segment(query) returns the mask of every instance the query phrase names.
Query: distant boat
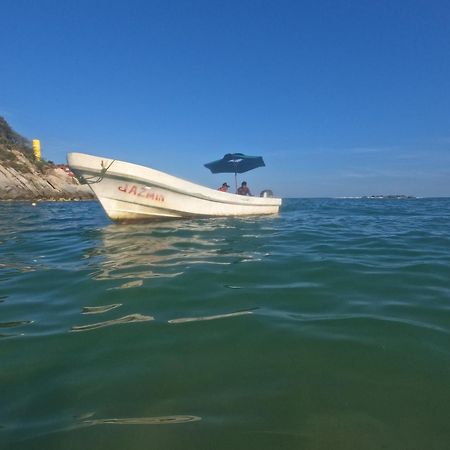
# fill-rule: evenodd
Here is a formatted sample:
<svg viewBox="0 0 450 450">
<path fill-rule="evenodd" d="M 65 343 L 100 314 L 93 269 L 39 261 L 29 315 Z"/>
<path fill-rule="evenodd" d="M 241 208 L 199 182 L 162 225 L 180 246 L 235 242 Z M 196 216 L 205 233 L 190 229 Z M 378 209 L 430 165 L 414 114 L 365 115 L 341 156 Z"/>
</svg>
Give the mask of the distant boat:
<svg viewBox="0 0 450 450">
<path fill-rule="evenodd" d="M 69 153 L 67 157 L 68 165 L 82 184 L 88 184 L 98 199 L 109 218 L 114 221 L 139 221 L 178 218 L 266 215 L 278 214 L 282 201 L 280 198 L 270 197 L 271 191 L 263 191 L 260 197 L 238 195 L 213 189 L 193 183 L 154 169 L 122 161 L 80 153 Z"/>
</svg>

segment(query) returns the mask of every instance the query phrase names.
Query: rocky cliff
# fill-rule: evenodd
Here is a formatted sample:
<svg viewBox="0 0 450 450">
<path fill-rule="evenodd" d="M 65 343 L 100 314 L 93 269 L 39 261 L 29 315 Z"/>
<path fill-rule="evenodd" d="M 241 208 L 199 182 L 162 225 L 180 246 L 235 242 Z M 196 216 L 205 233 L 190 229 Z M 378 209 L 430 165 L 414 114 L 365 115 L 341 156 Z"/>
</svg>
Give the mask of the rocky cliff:
<svg viewBox="0 0 450 450">
<path fill-rule="evenodd" d="M 36 201 L 43 200 L 69 200 L 90 199 L 94 198 L 92 193 L 88 187 L 80 184 L 67 168 L 61 165 L 57 166 L 52 163 L 44 161 L 36 161 L 28 141 L 13 131 L 4 119 L 0 116 L 0 200 L 32 200 Z"/>
</svg>

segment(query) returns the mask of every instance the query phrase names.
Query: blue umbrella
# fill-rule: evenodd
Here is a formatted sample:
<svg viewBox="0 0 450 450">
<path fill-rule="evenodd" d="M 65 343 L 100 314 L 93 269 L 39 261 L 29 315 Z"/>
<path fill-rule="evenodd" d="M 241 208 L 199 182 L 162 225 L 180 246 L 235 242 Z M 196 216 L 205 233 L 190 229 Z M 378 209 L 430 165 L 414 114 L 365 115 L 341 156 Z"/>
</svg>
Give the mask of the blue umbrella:
<svg viewBox="0 0 450 450">
<path fill-rule="evenodd" d="M 206 167 L 213 173 L 234 173 L 235 177 L 236 189 L 237 187 L 237 182 L 236 173 L 243 173 L 256 168 L 265 166 L 262 156 L 253 156 L 245 155 L 241 153 L 234 153 L 232 154 L 226 154 L 223 158 L 219 160 L 213 161 L 203 165 Z"/>
</svg>

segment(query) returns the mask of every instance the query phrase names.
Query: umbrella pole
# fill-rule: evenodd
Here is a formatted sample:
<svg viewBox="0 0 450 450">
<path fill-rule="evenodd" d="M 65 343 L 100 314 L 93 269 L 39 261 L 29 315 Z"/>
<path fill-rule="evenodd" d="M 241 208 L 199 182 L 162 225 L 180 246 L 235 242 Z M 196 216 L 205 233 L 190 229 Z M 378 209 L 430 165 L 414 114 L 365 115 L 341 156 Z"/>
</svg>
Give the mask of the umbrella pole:
<svg viewBox="0 0 450 450">
<path fill-rule="evenodd" d="M 235 191 L 237 194 L 237 174 L 235 171 Z"/>
</svg>

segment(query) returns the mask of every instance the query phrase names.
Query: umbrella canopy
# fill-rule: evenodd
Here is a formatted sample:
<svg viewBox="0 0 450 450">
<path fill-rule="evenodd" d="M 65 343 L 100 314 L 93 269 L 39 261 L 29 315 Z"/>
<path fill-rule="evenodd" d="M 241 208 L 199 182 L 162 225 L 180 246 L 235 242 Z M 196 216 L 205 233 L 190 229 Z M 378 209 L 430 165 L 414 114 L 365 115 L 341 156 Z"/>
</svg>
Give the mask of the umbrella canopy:
<svg viewBox="0 0 450 450">
<path fill-rule="evenodd" d="M 234 153 L 232 154 L 226 154 L 223 158 L 219 160 L 213 161 L 203 165 L 206 167 L 213 173 L 243 173 L 256 168 L 265 166 L 262 156 L 253 156 L 245 155 L 241 153 Z"/>
</svg>

